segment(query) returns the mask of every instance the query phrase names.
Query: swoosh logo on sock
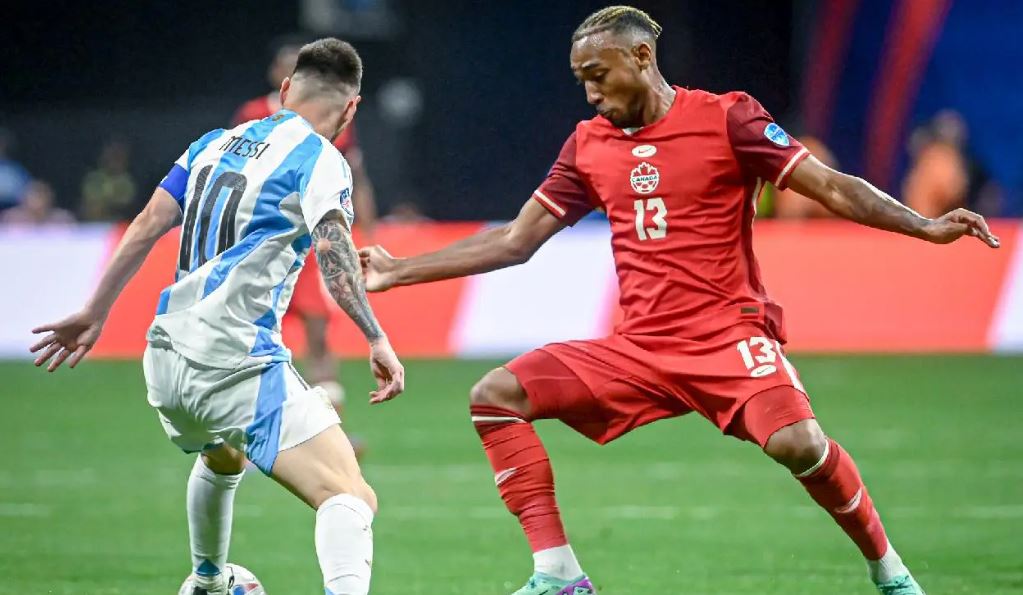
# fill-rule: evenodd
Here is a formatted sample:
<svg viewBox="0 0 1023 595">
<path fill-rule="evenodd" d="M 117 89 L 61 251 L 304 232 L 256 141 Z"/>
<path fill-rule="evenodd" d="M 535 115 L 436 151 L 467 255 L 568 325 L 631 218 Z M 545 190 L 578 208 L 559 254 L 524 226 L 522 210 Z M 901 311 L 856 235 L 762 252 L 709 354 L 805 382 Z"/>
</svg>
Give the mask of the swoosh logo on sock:
<svg viewBox="0 0 1023 595">
<path fill-rule="evenodd" d="M 843 506 L 835 509 L 835 512 L 839 514 L 846 514 L 855 510 L 859 505 L 861 501 L 862 495 L 862 488 L 860 488 L 855 494 L 850 501 Z"/>
<path fill-rule="evenodd" d="M 504 482 L 514 475 L 518 468 L 511 468 L 509 469 L 503 470 L 495 474 L 495 485 L 500 486 Z"/>
</svg>

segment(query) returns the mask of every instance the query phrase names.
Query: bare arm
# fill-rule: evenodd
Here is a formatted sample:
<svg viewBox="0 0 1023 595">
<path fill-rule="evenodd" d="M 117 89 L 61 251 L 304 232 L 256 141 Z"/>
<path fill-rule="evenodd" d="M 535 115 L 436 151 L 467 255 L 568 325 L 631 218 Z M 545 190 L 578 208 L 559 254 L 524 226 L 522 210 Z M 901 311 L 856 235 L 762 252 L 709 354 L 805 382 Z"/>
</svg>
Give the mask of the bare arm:
<svg viewBox="0 0 1023 595">
<path fill-rule="evenodd" d="M 372 291 L 382 291 L 398 285 L 410 285 L 479 274 L 523 263 L 529 260 L 539 247 L 565 226 L 560 221 L 535 200 L 529 199 L 514 220 L 501 226 L 485 230 L 437 251 L 409 258 L 395 259 L 380 247 L 376 246 L 360 251 L 367 276 L 367 286 Z"/>
<path fill-rule="evenodd" d="M 976 237 L 994 249 L 999 246 L 999 239 L 991 234 L 983 217 L 964 209 L 958 209 L 936 219 L 930 219 L 920 215 L 862 179 L 839 172 L 826 166 L 811 155 L 799 164 L 791 174 L 789 185 L 795 191 L 820 203 L 837 215 L 864 225 L 937 243 L 949 243 L 965 235 Z"/>
<path fill-rule="evenodd" d="M 31 348 L 32 352 L 42 351 L 35 361 L 38 367 L 57 354 L 48 367 L 51 372 L 70 357 L 69 367 L 74 367 L 94 345 L 113 304 L 124 287 L 138 270 L 158 239 L 179 222 L 182 212 L 174 199 L 164 188 L 157 188 L 145 208 L 130 224 L 120 242 L 100 281 L 86 305 L 82 310 L 59 322 L 37 327 L 33 333 L 49 333 Z"/>
</svg>

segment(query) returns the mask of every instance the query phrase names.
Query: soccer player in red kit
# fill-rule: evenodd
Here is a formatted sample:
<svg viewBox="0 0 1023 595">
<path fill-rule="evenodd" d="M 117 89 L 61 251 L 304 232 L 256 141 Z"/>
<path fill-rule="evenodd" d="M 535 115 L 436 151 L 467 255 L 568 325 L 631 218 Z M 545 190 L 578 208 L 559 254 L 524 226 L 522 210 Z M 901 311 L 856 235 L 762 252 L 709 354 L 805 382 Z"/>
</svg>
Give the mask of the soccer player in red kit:
<svg viewBox="0 0 1023 595">
<path fill-rule="evenodd" d="M 337 377 L 338 364 L 327 347 L 328 322 L 335 305 L 324 287 L 315 262 L 315 255 L 311 253 L 307 259 L 309 266 L 304 266 L 296 282 L 288 313 L 298 316 L 303 322 L 306 334 L 308 371 L 311 382 L 325 390 L 335 407 L 340 411 L 344 398 L 344 390 Z M 353 179 L 352 201 L 357 223 L 364 235 L 370 238 L 375 227 L 377 216 L 374 194 L 352 122 L 334 140 L 334 145 L 344 156 L 351 168 Z M 267 94 L 253 98 L 240 106 L 233 117 L 232 125 L 269 117 L 281 109 L 280 89 L 282 81 L 293 73 L 301 44 L 285 42 L 279 45 L 267 72 L 267 79 L 273 90 Z M 361 454 L 361 445 L 355 439 L 356 451 Z"/>
<path fill-rule="evenodd" d="M 374 290 L 481 273 L 524 262 L 550 237 L 596 208 L 607 211 L 624 319 L 609 338 L 549 344 L 488 373 L 471 391 L 471 416 L 492 466 L 501 498 L 518 518 L 534 553 L 535 574 L 516 595 L 582 595 L 596 592 L 569 546 L 555 499 L 553 476 L 547 454 L 531 423 L 538 419 L 556 418 L 602 445 L 646 423 L 695 411 L 730 436 L 756 443 L 766 454 L 789 469 L 818 505 L 825 509 L 866 557 L 870 577 L 883 594 L 914 595 L 922 592 L 891 544 L 851 456 L 821 430 L 796 371 L 784 355 L 785 333 L 781 308 L 767 296 L 752 249 L 753 207 L 764 184 L 793 188 L 849 220 L 937 243 L 947 243 L 969 234 L 995 248 L 999 244 L 979 215 L 960 209 L 933 220 L 921 217 L 862 180 L 825 167 L 779 127 L 755 99 L 740 91 L 722 95 L 670 86 L 658 71 L 654 44 L 662 29 L 645 12 L 618 5 L 593 14 L 574 32 L 570 66 L 599 115 L 576 126 L 546 178 L 513 222 L 485 231 L 436 252 L 397 260 L 377 246 L 361 251 L 368 287 Z"/>
</svg>

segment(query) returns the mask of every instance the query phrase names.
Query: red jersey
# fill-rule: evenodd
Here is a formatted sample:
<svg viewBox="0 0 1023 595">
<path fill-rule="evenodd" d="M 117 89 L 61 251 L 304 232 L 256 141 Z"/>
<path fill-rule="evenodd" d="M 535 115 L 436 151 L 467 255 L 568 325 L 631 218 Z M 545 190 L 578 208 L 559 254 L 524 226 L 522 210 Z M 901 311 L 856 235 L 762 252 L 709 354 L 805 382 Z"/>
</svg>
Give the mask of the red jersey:
<svg viewBox="0 0 1023 595">
<path fill-rule="evenodd" d="M 676 87 L 676 98 L 665 117 L 636 131 L 621 130 L 601 116 L 579 123 L 564 145 L 548 176 L 532 197 L 569 226 L 597 207 L 607 212 L 624 318 L 616 330 L 623 334 L 668 335 L 698 340 L 742 322 L 757 322 L 774 338 L 785 341 L 781 308 L 767 296 L 752 246 L 752 228 L 757 198 L 765 182 L 785 189 L 789 174 L 809 152 L 786 134 L 756 100 L 741 91 L 721 95 Z"/>
<path fill-rule="evenodd" d="M 232 120 L 232 125 L 238 125 L 246 121 L 262 119 L 270 116 L 282 108 L 278 94 L 274 92 L 267 95 L 256 97 L 246 102 L 239 107 Z M 357 149 L 357 140 L 355 134 L 354 122 L 350 122 L 334 141 L 334 146 L 346 156 L 352 151 Z"/>
</svg>

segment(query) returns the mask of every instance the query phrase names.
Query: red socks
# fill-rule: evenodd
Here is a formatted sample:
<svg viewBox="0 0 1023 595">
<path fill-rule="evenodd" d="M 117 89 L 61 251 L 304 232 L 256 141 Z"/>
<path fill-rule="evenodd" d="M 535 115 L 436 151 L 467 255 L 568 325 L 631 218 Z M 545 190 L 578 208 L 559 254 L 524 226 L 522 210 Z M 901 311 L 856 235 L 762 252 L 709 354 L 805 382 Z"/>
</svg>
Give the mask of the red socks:
<svg viewBox="0 0 1023 595">
<path fill-rule="evenodd" d="M 510 512 L 517 516 L 533 552 L 565 545 L 567 541 L 555 497 L 553 474 L 546 451 L 532 425 L 524 420 L 515 412 L 497 407 L 475 405 L 470 408 L 473 422 L 495 474 L 495 480 L 500 494 Z"/>
<path fill-rule="evenodd" d="M 887 550 L 887 538 L 882 524 L 856 466 L 849 454 L 834 440 L 828 439 L 828 449 L 824 458 L 817 468 L 796 476 L 814 500 L 832 516 L 837 523 L 854 542 L 868 560 L 880 560 Z"/>
</svg>

